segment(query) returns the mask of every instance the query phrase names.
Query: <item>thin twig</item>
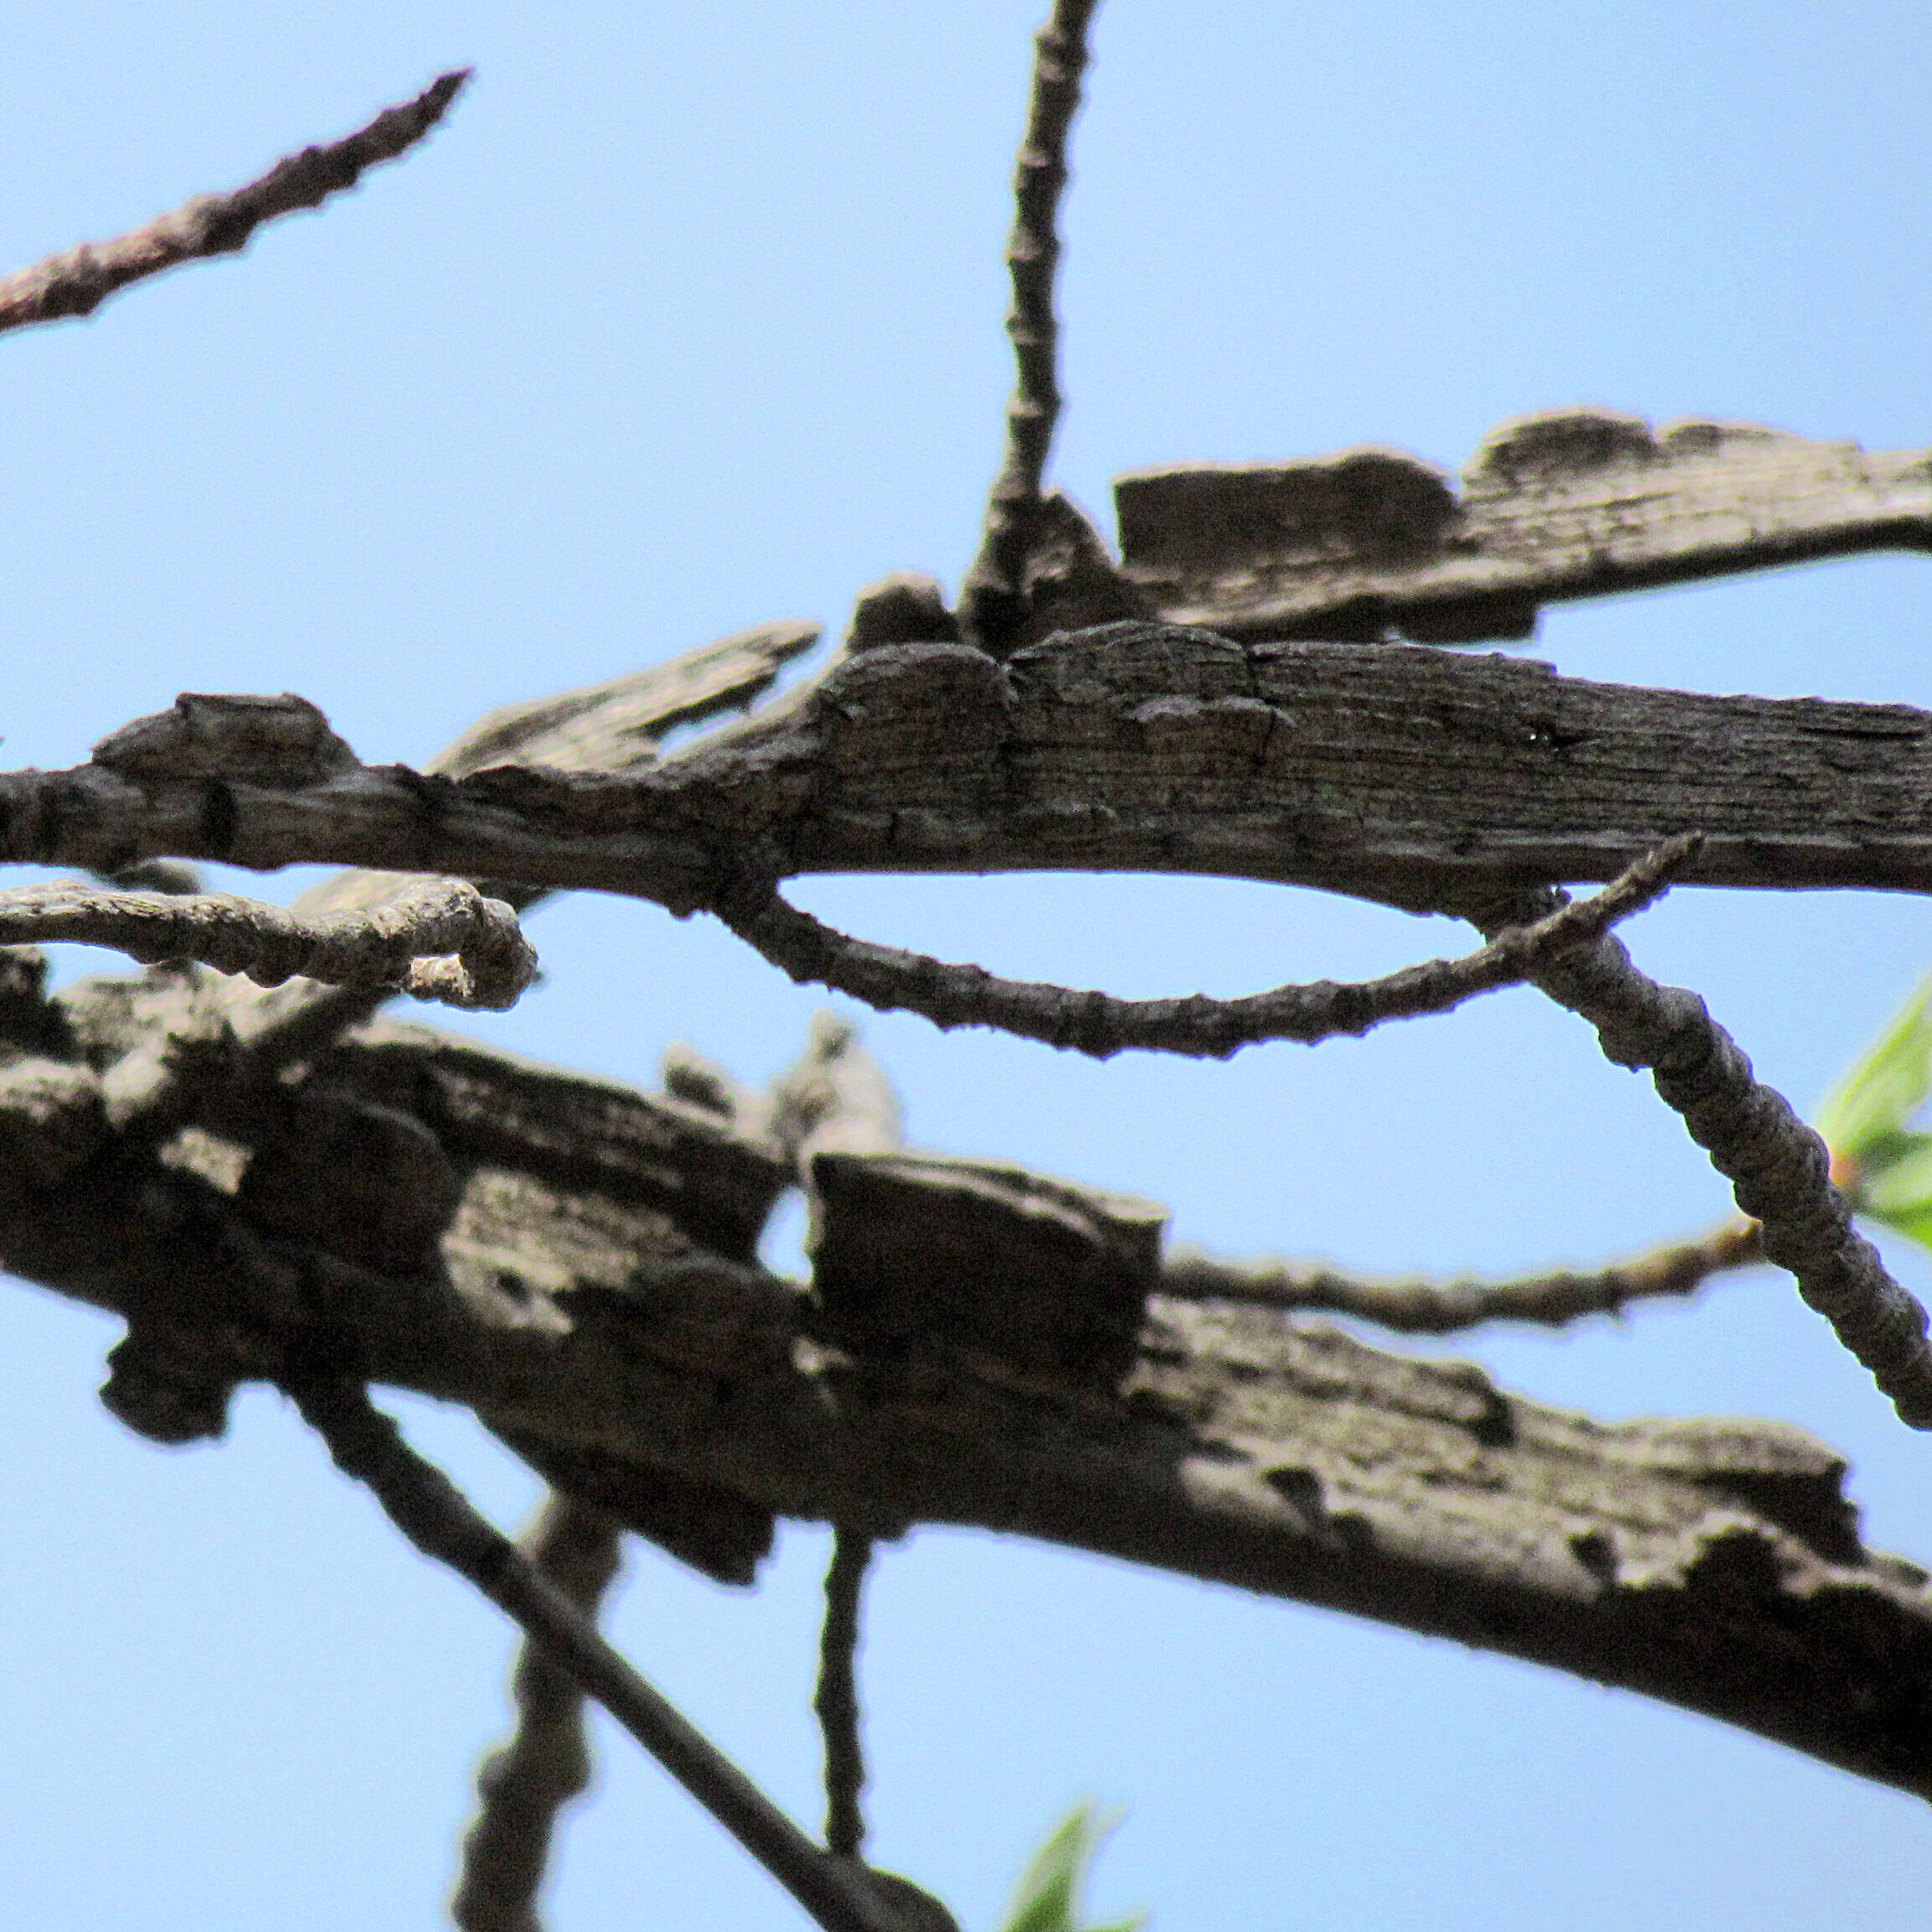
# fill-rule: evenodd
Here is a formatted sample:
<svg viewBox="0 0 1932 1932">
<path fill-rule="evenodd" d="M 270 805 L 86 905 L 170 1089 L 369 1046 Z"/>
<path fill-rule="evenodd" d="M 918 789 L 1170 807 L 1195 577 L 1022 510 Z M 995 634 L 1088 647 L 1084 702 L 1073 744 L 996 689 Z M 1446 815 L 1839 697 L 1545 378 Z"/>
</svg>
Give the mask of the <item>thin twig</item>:
<svg viewBox="0 0 1932 1932">
<path fill-rule="evenodd" d="M 262 222 L 319 205 L 330 195 L 354 186 L 367 168 L 400 157 L 435 127 L 469 77 L 469 69 L 442 75 L 413 100 L 383 111 L 363 128 L 338 141 L 304 149 L 279 161 L 258 179 L 234 191 L 196 196 L 174 210 L 110 242 L 80 245 L 0 280 L 0 331 L 87 314 L 121 288 L 190 261 L 240 251 Z"/>
<path fill-rule="evenodd" d="M 588 1785 L 592 1765 L 583 1722 L 583 1696 L 574 1680 L 534 1643 L 525 1643 L 512 1679 L 517 1727 L 508 1743 L 489 1755 L 479 1774 L 480 1812 L 465 1841 L 463 1868 L 451 1903 L 451 1916 L 463 1932 L 542 1932 L 536 1905 L 558 1812 Z M 547 1499 L 525 1541 L 530 1561 L 591 1622 L 620 1566 L 620 1535 L 615 1523 L 600 1509 L 558 1492 Z"/>
<path fill-rule="evenodd" d="M 827 984 L 881 1010 L 917 1011 L 942 1028 L 982 1025 L 1101 1059 L 1130 1048 L 1222 1059 L 1246 1046 L 1278 1039 L 1311 1043 L 1338 1035 L 1358 1036 L 1384 1021 L 1446 1011 L 1474 995 L 1523 981 L 1540 961 L 1597 939 L 1611 925 L 1652 903 L 1699 847 L 1692 834 L 1668 841 L 1641 859 L 1596 896 L 1523 926 L 1502 929 L 1483 948 L 1457 960 L 1435 959 L 1369 982 L 1293 984 L 1239 999 L 1182 998 L 1127 1000 L 1101 992 L 1000 979 L 974 965 L 957 964 L 841 935 L 763 886 L 714 909 L 734 932 L 795 980 Z"/>
<path fill-rule="evenodd" d="M 1649 1068 L 1656 1090 L 1730 1182 L 1738 1208 L 1760 1221 L 1763 1255 L 1793 1274 L 1805 1301 L 1824 1317 L 1910 1427 L 1932 1430 L 1932 1348 L 1927 1345 L 1927 1311 L 1888 1273 L 1876 1249 L 1852 1228 L 1851 1205 L 1829 1179 L 1830 1152 L 1779 1093 L 1753 1078 L 1749 1060 L 1692 991 L 1655 983 L 1634 966 L 1622 943 L 1606 933 L 1594 946 L 1545 959 L 1530 976 L 1540 990 L 1592 1025 L 1606 1057 L 1619 1066 Z"/>
<path fill-rule="evenodd" d="M 966 580 L 961 605 L 968 633 L 985 647 L 998 652 L 1010 641 L 1024 614 L 1026 569 L 1042 496 L 1043 477 L 1061 403 L 1057 383 L 1054 282 L 1061 252 L 1055 218 L 1067 176 L 1067 146 L 1088 56 L 1085 34 L 1098 0 L 1053 0 L 1050 18 L 1036 35 L 1029 113 L 1015 174 L 1015 219 L 1007 252 L 1014 297 L 1006 326 L 1018 365 L 1015 389 L 1007 409 L 1005 456 L 990 495 L 981 550 Z"/>
<path fill-rule="evenodd" d="M 0 944 L 73 941 L 113 948 L 148 964 L 193 960 L 273 987 L 298 974 L 333 984 L 406 991 L 416 997 L 465 1008 L 507 1009 L 537 977 L 537 958 L 510 906 L 461 880 L 433 878 L 372 909 L 304 919 L 277 907 L 231 895 L 124 891 L 66 880 L 0 891 Z"/>
<path fill-rule="evenodd" d="M 844 1527 L 835 1527 L 833 1554 L 824 1583 L 825 1612 L 822 1636 L 819 1676 L 813 1702 L 823 1738 L 827 1848 L 837 1857 L 857 1859 L 865 1835 L 860 1800 L 865 1780 L 855 1672 L 862 1587 L 873 1549 L 872 1538 Z"/>
<path fill-rule="evenodd" d="M 343 1472 L 368 1485 L 390 1518 L 418 1550 L 457 1571 L 513 1618 L 535 1643 L 607 1711 L 829 1932 L 902 1932 L 897 1916 L 870 1892 L 865 1874 L 819 1848 L 604 1640 L 564 1592 L 468 1503 L 441 1472 L 407 1446 L 392 1420 L 373 1407 L 362 1385 L 345 1379 L 303 1382 L 288 1390 Z"/>
<path fill-rule="evenodd" d="M 1665 1246 L 1594 1272 L 1556 1271 L 1509 1280 L 1363 1280 L 1317 1264 L 1296 1267 L 1280 1262 L 1235 1263 L 1185 1251 L 1166 1259 L 1159 1284 L 1160 1292 L 1183 1299 L 1264 1305 L 1289 1310 L 1332 1312 L 1363 1319 L 1394 1332 L 1441 1335 L 1503 1319 L 1561 1326 L 1588 1315 L 1618 1312 L 1640 1298 L 1686 1296 L 1717 1273 L 1752 1265 L 1764 1259 L 1757 1222 L 1732 1221 L 1696 1239 Z"/>
</svg>

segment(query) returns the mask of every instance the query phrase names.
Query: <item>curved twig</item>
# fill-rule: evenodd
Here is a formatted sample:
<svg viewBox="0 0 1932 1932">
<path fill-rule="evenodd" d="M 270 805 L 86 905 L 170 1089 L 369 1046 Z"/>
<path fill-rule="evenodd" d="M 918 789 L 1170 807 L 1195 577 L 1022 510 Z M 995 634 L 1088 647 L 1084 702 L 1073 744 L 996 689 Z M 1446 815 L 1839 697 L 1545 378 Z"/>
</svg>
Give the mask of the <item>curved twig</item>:
<svg viewBox="0 0 1932 1932">
<path fill-rule="evenodd" d="M 111 947 L 148 964 L 193 959 L 272 987 L 298 974 L 335 985 L 401 989 L 418 997 L 466 1008 L 507 1009 L 537 977 L 537 958 L 510 906 L 460 880 L 428 880 L 373 909 L 304 919 L 278 908 L 224 893 L 180 896 L 118 891 L 67 881 L 0 891 L 0 944 L 70 941 Z"/>
<path fill-rule="evenodd" d="M 1724 1223 L 1701 1238 L 1662 1247 L 1592 1273 L 1561 1270 L 1506 1280 L 1374 1280 L 1347 1275 L 1325 1265 L 1228 1262 L 1189 1251 L 1171 1255 L 1162 1266 L 1159 1291 L 1181 1299 L 1263 1305 L 1288 1310 L 1337 1313 L 1368 1321 L 1392 1332 L 1443 1335 L 1501 1319 L 1559 1326 L 1593 1314 L 1616 1313 L 1640 1298 L 1688 1296 L 1714 1275 L 1764 1260 L 1758 1223 L 1742 1220 Z"/>
<path fill-rule="evenodd" d="M 1005 456 L 990 495 L 981 551 L 966 580 L 961 610 L 969 636 L 996 652 L 1010 642 L 1023 615 L 1025 571 L 1042 497 L 1043 476 L 1061 403 L 1056 375 L 1057 327 L 1052 301 L 1060 250 L 1055 222 L 1060 195 L 1067 179 L 1067 146 L 1088 56 L 1085 34 L 1098 0 L 1054 0 L 1050 18 L 1037 34 L 1028 118 L 1015 170 L 1015 220 L 1007 252 L 1014 295 L 1006 325 L 1017 365 L 1015 390 L 1007 408 Z"/>
<path fill-rule="evenodd" d="M 89 314 L 106 298 L 131 283 L 190 262 L 242 250 L 259 225 L 281 216 L 319 205 L 330 195 L 352 187 L 371 165 L 399 158 L 438 124 L 470 75 L 466 69 L 445 73 L 412 101 L 386 109 L 356 133 L 283 158 L 259 179 L 235 190 L 195 197 L 180 207 L 110 242 L 80 245 L 0 280 L 0 331 Z"/>
<path fill-rule="evenodd" d="M 1701 839 L 1690 834 L 1669 840 L 1640 859 L 1600 893 L 1521 927 L 1502 929 L 1485 947 L 1457 960 L 1431 960 L 1369 982 L 1295 984 L 1239 999 L 1181 998 L 1129 1000 L 1106 994 L 999 978 L 974 965 L 958 964 L 845 936 L 782 900 L 774 886 L 764 886 L 714 910 L 734 932 L 796 981 L 823 984 L 884 1010 L 916 1011 L 943 1028 L 982 1025 L 1102 1059 L 1129 1048 L 1223 1059 L 1244 1046 L 1273 1039 L 1313 1043 L 1338 1035 L 1358 1036 L 1388 1021 L 1444 1011 L 1477 995 L 1524 980 L 1539 962 L 1597 939 L 1612 924 L 1654 902 L 1698 849 Z"/>
</svg>

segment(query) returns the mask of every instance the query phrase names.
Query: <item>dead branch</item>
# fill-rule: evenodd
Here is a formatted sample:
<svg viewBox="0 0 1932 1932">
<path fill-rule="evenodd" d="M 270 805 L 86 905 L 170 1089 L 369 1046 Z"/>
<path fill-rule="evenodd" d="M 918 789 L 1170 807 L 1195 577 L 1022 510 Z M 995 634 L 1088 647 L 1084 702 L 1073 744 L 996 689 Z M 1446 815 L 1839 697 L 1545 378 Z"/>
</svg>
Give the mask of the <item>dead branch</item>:
<svg viewBox="0 0 1932 1932">
<path fill-rule="evenodd" d="M 816 1846 L 605 1642 L 567 1594 L 476 1512 L 444 1476 L 408 1446 L 392 1420 L 372 1406 L 359 1384 L 319 1379 L 296 1383 L 288 1391 L 343 1472 L 366 1484 L 391 1519 L 418 1550 L 457 1571 L 506 1612 L 544 1652 L 637 1740 L 828 1932 L 902 1932 L 896 1915 L 883 1907 L 860 1875 Z"/>
<path fill-rule="evenodd" d="M 1026 565 L 1034 542 L 1045 471 L 1061 402 L 1057 380 L 1057 324 L 1054 310 L 1054 283 L 1061 250 L 1056 224 L 1059 199 L 1067 179 L 1067 148 L 1088 55 L 1085 35 L 1098 0 L 1054 0 L 1049 18 L 1037 34 L 1027 121 L 1015 169 L 1015 219 L 1007 255 L 1014 299 L 1005 325 L 1016 361 L 1016 387 L 1006 413 L 1006 452 L 989 498 L 982 548 L 963 589 L 962 613 L 969 636 L 995 652 L 1010 648 L 1024 612 Z"/>
<path fill-rule="evenodd" d="M 1701 843 L 1694 834 L 1667 841 L 1627 870 L 1599 895 L 1522 927 L 1506 929 L 1480 951 L 1456 960 L 1436 959 L 1369 982 L 1291 984 L 1244 998 L 1218 1000 L 1203 996 L 1129 1000 L 1100 992 L 1000 979 L 981 969 L 850 938 L 784 901 L 774 890 L 755 891 L 717 910 L 735 932 L 797 982 L 823 984 L 886 1010 L 914 1010 L 943 1028 L 981 1025 L 1102 1059 L 1129 1048 L 1223 1059 L 1247 1046 L 1278 1039 L 1311 1043 L 1342 1035 L 1358 1036 L 1389 1021 L 1445 1012 L 1482 993 L 1523 981 L 1538 959 L 1590 940 L 1656 900 Z"/>
<path fill-rule="evenodd" d="M 1236 644 L 1201 631 L 1130 622 L 1063 636 L 997 662 L 965 646 L 886 646 L 850 657 L 783 704 L 641 771 L 610 775 L 501 766 L 452 780 L 325 760 L 314 745 L 283 763 L 239 763 L 209 714 L 158 760 L 129 764 L 111 739 L 94 761 L 65 771 L 0 774 L 0 860 L 108 870 L 151 855 L 218 859 L 261 869 L 315 860 L 512 883 L 522 891 L 595 889 L 652 898 L 681 913 L 725 901 L 747 882 L 819 871 L 1150 870 L 1229 875 L 1313 886 L 1419 910 L 1453 909 L 1535 880 L 1607 880 L 1688 825 L 1705 834 L 1682 884 L 1932 890 L 1932 715 L 1907 707 L 1672 693 L 1557 678 L 1545 665 L 1408 647 Z"/>
<path fill-rule="evenodd" d="M 1192 1250 L 1175 1253 L 1163 1263 L 1161 1292 L 1180 1299 L 1341 1314 L 1371 1322 L 1394 1333 L 1444 1335 L 1496 1321 L 1522 1321 L 1557 1327 L 1595 1314 L 1618 1314 L 1639 1299 L 1689 1296 L 1716 1274 L 1760 1263 L 1765 1259 L 1757 1222 L 1742 1220 L 1726 1223 L 1700 1239 L 1660 1246 L 1630 1260 L 1588 1272 L 1560 1270 L 1507 1280 L 1360 1278 L 1321 1263 L 1230 1262 Z"/>
<path fill-rule="evenodd" d="M 464 1841 L 462 1870 L 451 1903 L 451 1916 L 462 1932 L 542 1932 L 536 1903 L 559 1811 L 588 1786 L 592 1768 L 579 1685 L 536 1644 L 525 1644 L 512 1677 L 517 1727 L 509 1742 L 487 1757 L 479 1774 L 480 1812 Z M 601 1597 L 618 1571 L 621 1551 L 617 1524 L 595 1506 L 554 1493 L 544 1504 L 526 1540 L 527 1555 L 538 1574 L 558 1588 L 593 1627 Z"/>
<path fill-rule="evenodd" d="M 73 317 L 85 317 L 121 288 L 195 260 L 241 251 L 260 225 L 287 214 L 318 206 L 330 195 L 354 187 L 367 169 L 403 155 L 439 122 L 470 75 L 466 69 L 445 73 L 412 101 L 387 109 L 352 135 L 283 158 L 258 179 L 231 192 L 196 196 L 173 211 L 110 242 L 82 245 L 0 280 L 0 331 Z"/>
<path fill-rule="evenodd" d="M 507 1009 L 537 978 L 537 958 L 509 906 L 458 880 L 427 880 L 369 912 L 340 912 L 310 921 L 274 906 L 226 894 L 169 895 L 117 891 L 67 881 L 0 891 L 0 944 L 69 941 L 112 948 L 150 964 L 193 960 L 271 987 L 299 974 L 328 984 L 411 995 L 465 1008 Z"/>
</svg>

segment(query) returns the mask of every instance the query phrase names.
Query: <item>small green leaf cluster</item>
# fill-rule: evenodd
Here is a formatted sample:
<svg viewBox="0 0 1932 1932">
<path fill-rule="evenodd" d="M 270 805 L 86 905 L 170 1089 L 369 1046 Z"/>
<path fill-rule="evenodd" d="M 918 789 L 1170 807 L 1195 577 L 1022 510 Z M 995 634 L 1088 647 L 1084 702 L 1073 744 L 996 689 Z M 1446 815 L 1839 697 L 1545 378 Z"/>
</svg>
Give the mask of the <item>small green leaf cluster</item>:
<svg viewBox="0 0 1932 1932">
<path fill-rule="evenodd" d="M 1932 1092 L 1932 977 L 1920 984 L 1872 1047 L 1851 1067 L 1825 1101 L 1814 1124 L 1832 1154 L 1832 1175 L 1857 1213 L 1932 1249 L 1932 1133 L 1906 1125 Z"/>
</svg>

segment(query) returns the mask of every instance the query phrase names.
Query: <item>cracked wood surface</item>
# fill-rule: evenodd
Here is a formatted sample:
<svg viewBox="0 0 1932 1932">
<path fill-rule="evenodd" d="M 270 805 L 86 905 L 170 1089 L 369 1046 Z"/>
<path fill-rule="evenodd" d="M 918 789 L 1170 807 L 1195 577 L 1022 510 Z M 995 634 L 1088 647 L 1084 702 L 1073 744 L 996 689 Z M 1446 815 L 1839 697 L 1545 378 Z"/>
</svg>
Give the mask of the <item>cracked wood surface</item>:
<svg viewBox="0 0 1932 1932">
<path fill-rule="evenodd" d="M 827 871 L 1150 870 L 1217 874 L 1313 886 L 1420 910 L 1459 910 L 1504 887 L 1607 879 L 1668 838 L 1693 829 L 1705 837 L 1683 883 L 1932 891 L 1932 714 L 1903 706 L 1685 693 L 1563 679 L 1544 663 L 1412 647 L 1241 643 L 1204 631 L 1130 621 L 1057 636 L 997 662 L 969 647 L 935 643 L 878 647 L 845 659 L 788 699 L 639 772 L 584 772 L 527 765 L 489 767 L 455 779 L 289 755 L 228 779 L 209 776 L 207 749 L 129 759 L 123 731 L 81 767 L 0 776 L 0 859 L 112 870 L 148 856 L 209 857 L 261 869 L 313 860 L 648 897 L 683 913 L 721 901 L 746 881 Z"/>
<path fill-rule="evenodd" d="M 1367 1616 L 1550 1665 L 1716 1716 L 1865 1775 L 1932 1797 L 1932 1590 L 1921 1571 L 1863 1548 L 1833 1453 L 1779 1424 L 1716 1420 L 1602 1425 L 1505 1394 L 1472 1366 L 1399 1357 L 1269 1311 L 1187 1302 L 1160 1293 L 1160 1210 L 992 1163 L 831 1149 L 814 1157 L 821 1228 L 815 1294 L 771 1276 L 747 1258 L 766 1207 L 795 1174 L 782 1153 L 703 1108 L 543 1069 L 421 1029 L 380 1024 L 350 1036 L 283 1106 L 179 1131 L 158 1150 L 106 1135 L 54 1177 L 11 1169 L 0 1205 L 0 1259 L 13 1271 L 128 1318 L 104 1399 L 136 1428 L 171 1440 L 218 1431 L 231 1384 L 325 1356 L 377 1379 L 466 1405 L 545 1473 L 720 1578 L 749 1580 L 779 1515 L 834 1520 L 888 1535 L 918 1521 L 979 1524 Z M 70 990 L 0 1078 L 0 1111 L 34 1105 L 36 1068 L 102 1081 L 132 1010 L 96 988 Z"/>
<path fill-rule="evenodd" d="M 1687 418 L 1655 429 L 1636 416 L 1581 408 L 1548 412 L 1504 423 L 1485 438 L 1456 485 L 1432 465 L 1397 450 L 1368 447 L 1296 465 L 1182 465 L 1135 472 L 1115 480 L 1123 583 L 1144 613 L 1245 638 L 1376 639 L 1391 632 L 1431 644 L 1529 637 L 1541 605 L 1872 550 L 1932 550 L 1932 451 L 1865 452 L 1855 444 L 1817 441 L 1757 425 Z"/>
</svg>

